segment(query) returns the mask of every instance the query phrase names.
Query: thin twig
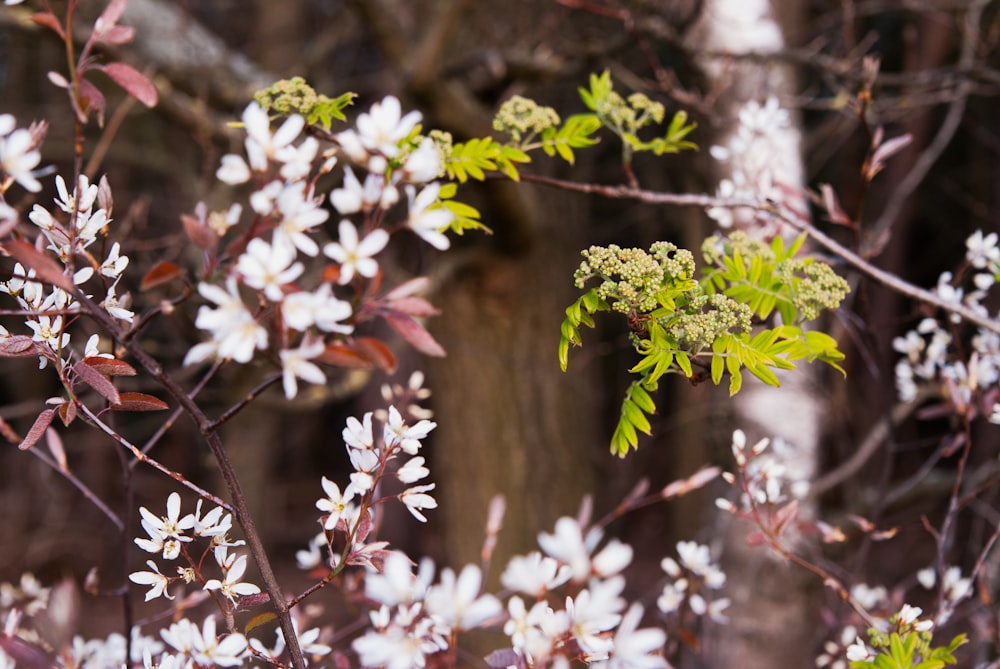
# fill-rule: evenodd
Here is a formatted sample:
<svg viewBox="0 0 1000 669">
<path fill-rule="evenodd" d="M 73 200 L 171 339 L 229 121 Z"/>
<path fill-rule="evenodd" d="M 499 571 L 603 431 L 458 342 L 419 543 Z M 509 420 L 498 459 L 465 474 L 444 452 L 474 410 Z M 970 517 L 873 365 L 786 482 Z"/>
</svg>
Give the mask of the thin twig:
<svg viewBox="0 0 1000 669">
<path fill-rule="evenodd" d="M 989 331 L 1000 334 L 1000 321 L 983 316 L 963 304 L 949 302 L 932 292 L 909 283 L 895 275 L 871 264 L 852 251 L 820 231 L 805 219 L 791 215 L 773 202 L 752 199 L 724 198 L 706 194 L 680 193 L 669 193 L 630 188 L 626 186 L 608 186 L 597 184 L 582 184 L 539 175 L 521 174 L 520 178 L 525 181 L 576 192 L 599 195 L 606 198 L 635 200 L 649 204 L 664 204 L 682 206 L 748 208 L 769 213 L 796 230 L 806 233 L 827 250 L 870 278 L 903 295 L 959 316 L 969 322 Z"/>
</svg>

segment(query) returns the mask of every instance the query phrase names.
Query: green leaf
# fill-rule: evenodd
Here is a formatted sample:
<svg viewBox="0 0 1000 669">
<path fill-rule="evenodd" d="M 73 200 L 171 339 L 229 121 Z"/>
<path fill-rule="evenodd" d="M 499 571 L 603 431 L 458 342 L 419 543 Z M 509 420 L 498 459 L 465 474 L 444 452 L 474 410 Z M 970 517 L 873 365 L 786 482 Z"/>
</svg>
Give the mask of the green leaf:
<svg viewBox="0 0 1000 669">
<path fill-rule="evenodd" d="M 631 398 L 637 406 L 647 413 L 651 413 L 655 412 L 655 404 L 641 383 L 637 384 L 633 384 L 631 388 Z"/>
</svg>

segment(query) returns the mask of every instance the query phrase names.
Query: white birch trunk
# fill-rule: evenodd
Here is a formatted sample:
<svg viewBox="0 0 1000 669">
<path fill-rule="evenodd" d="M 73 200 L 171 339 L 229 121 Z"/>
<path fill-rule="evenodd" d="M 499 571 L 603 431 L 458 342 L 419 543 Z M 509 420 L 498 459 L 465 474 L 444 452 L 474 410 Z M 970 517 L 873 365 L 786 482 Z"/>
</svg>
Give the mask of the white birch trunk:
<svg viewBox="0 0 1000 669">
<path fill-rule="evenodd" d="M 813 666 L 818 627 L 818 584 L 812 576 L 778 558 L 766 548 L 747 546 L 749 524 L 726 515 L 722 520 L 722 564 L 728 575 L 727 594 L 732 600 L 728 625 L 716 626 L 707 641 L 708 666 L 748 669 Z M 788 99 L 794 92 L 794 74 L 775 60 L 728 58 L 718 54 L 772 53 L 786 48 L 780 13 L 793 7 L 796 0 L 706 0 L 702 15 L 691 40 L 710 54 L 702 63 L 715 92 L 719 93 L 722 135 L 718 144 L 727 145 L 738 130 L 740 110 L 753 100 L 764 105 L 769 98 Z M 789 444 L 783 459 L 794 479 L 810 480 L 815 472 L 823 409 L 809 367 L 804 365 L 790 374 L 781 374 L 782 388 L 773 388 L 752 381 L 731 402 L 733 426 L 745 430 L 750 444 L 763 437 L 780 437 Z M 763 149 L 750 152 L 742 175 L 728 162 L 719 162 L 718 178 L 740 189 L 759 192 L 763 188 L 795 209 L 804 209 L 801 135 L 794 115 L 781 131 L 771 131 Z M 752 212 L 736 212 L 732 224 L 754 235 L 773 235 L 776 229 L 752 220 Z M 813 508 L 803 508 L 804 515 L 813 515 Z"/>
</svg>

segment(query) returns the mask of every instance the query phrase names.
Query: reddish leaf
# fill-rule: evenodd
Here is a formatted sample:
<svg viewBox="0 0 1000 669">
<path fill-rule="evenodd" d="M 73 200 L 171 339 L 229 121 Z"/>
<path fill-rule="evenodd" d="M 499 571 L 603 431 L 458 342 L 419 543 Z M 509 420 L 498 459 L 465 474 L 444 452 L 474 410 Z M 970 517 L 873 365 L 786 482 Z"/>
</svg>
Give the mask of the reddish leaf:
<svg viewBox="0 0 1000 669">
<path fill-rule="evenodd" d="M 700 488 L 717 478 L 721 472 L 720 467 L 705 467 L 686 479 L 675 481 L 667 485 L 660 493 L 663 499 L 667 499 L 683 495 Z"/>
<path fill-rule="evenodd" d="M 0 435 L 1 435 L 10 442 L 14 444 L 21 442 L 21 438 L 1 416 L 0 418 Z"/>
<path fill-rule="evenodd" d="M 502 649 L 494 651 L 483 659 L 491 669 L 505 669 L 508 667 L 520 668 L 525 666 L 525 659 L 512 649 Z"/>
<path fill-rule="evenodd" d="M 95 40 L 106 44 L 116 46 L 126 44 L 134 40 L 135 32 L 134 27 L 126 26 L 113 26 L 112 28 L 103 31 L 99 34 L 95 34 Z"/>
<path fill-rule="evenodd" d="M 421 324 L 411 317 L 403 314 L 388 314 L 383 317 L 393 329 L 402 336 L 404 340 L 419 351 L 427 355 L 438 357 L 447 355 L 441 346 Z"/>
<path fill-rule="evenodd" d="M 88 80 L 82 78 L 80 81 L 80 87 L 81 107 L 85 114 L 89 114 L 92 111 L 96 113 L 99 125 L 103 125 L 104 114 L 106 107 L 106 101 L 105 97 L 97 87 Z"/>
<path fill-rule="evenodd" d="M 338 283 L 341 273 L 340 266 L 335 264 L 329 264 L 324 267 L 321 279 L 325 283 L 333 284 Z"/>
<path fill-rule="evenodd" d="M 423 298 L 417 297 L 405 297 L 400 299 L 394 300 L 390 303 L 392 309 L 412 316 L 419 317 L 433 316 L 437 315 L 441 312 L 429 302 Z"/>
<path fill-rule="evenodd" d="M 394 372 L 397 366 L 396 357 L 388 346 L 379 339 L 371 337 L 359 337 L 354 342 L 354 348 L 378 368 L 390 373 Z"/>
<path fill-rule="evenodd" d="M 46 409 L 39 414 L 34 423 L 25 437 L 18 445 L 19 449 L 24 450 L 29 449 L 37 443 L 44 435 L 54 419 L 55 413 L 55 409 Z"/>
<path fill-rule="evenodd" d="M 181 214 L 181 220 L 186 234 L 191 241 L 202 250 L 209 251 L 213 251 L 216 247 L 218 243 L 218 237 L 201 219 L 185 214 Z"/>
<path fill-rule="evenodd" d="M 128 4 L 128 0 L 111 0 L 100 15 L 95 23 L 95 29 L 99 31 L 108 29 L 116 25 L 123 14 Z"/>
<path fill-rule="evenodd" d="M 431 283 L 428 277 L 417 277 L 407 281 L 391 290 L 385 295 L 385 299 L 390 302 L 398 300 L 404 297 L 410 296 L 426 288 Z"/>
<path fill-rule="evenodd" d="M 274 612 L 265 612 L 252 617 L 245 625 L 244 630 L 244 634 L 247 634 L 256 628 L 266 624 L 278 618 Z M 242 605 L 246 597 L 241 597 L 240 603 Z M 267 597 L 266 593 L 260 593 L 265 595 Z"/>
<path fill-rule="evenodd" d="M 26 669 L 49 669 L 57 664 L 45 651 L 42 647 L 34 643 L 26 641 L 16 635 L 0 634 L 0 649 L 19 667 Z"/>
<path fill-rule="evenodd" d="M 86 357 L 84 363 L 106 376 L 135 376 L 137 373 L 134 367 L 127 363 L 117 359 L 98 356 Z"/>
<path fill-rule="evenodd" d="M 182 275 L 182 269 L 174 263 L 169 261 L 160 261 L 149 270 L 143 278 L 140 285 L 140 290 L 145 291 L 157 286 L 168 282 Z"/>
<path fill-rule="evenodd" d="M 55 14 L 51 12 L 40 12 L 35 14 L 31 17 L 31 21 L 36 24 L 50 29 L 59 35 L 59 37 L 65 42 L 65 34 L 63 28 Z"/>
<path fill-rule="evenodd" d="M 46 441 L 50 452 L 62 472 L 68 471 L 68 464 L 62 440 L 57 431 L 50 426 L 46 431 Z"/>
<path fill-rule="evenodd" d="M 131 66 L 124 63 L 110 63 L 100 68 L 121 87 L 145 106 L 151 108 L 157 105 L 158 99 L 157 89 L 150 79 Z"/>
<path fill-rule="evenodd" d="M 361 369 L 367 369 L 372 367 L 372 361 L 362 354 L 351 347 L 344 344 L 335 343 L 327 346 L 322 354 L 317 356 L 317 360 L 325 364 L 338 367 Z"/>
<path fill-rule="evenodd" d="M 88 361 L 94 358 L 88 358 L 75 364 L 73 368 L 79 378 L 106 399 L 113 405 L 118 404 L 120 399 L 119 393 L 117 389 L 110 380 L 94 367 L 90 365 Z"/>
<path fill-rule="evenodd" d="M 110 407 L 116 411 L 127 411 L 142 412 L 166 410 L 170 407 L 166 402 L 154 396 L 137 392 L 122 392 L 120 396 L 119 402 Z"/>
<path fill-rule="evenodd" d="M 26 335 L 14 335 L 0 339 L 0 357 L 27 357 L 36 355 L 35 343 L 33 339 Z"/>
<path fill-rule="evenodd" d="M 60 405 L 57 411 L 64 426 L 67 426 L 74 421 L 77 414 L 77 407 L 75 403 L 68 401 Z"/>
<path fill-rule="evenodd" d="M 61 288 L 66 291 L 72 293 L 74 288 L 71 278 L 65 275 L 61 266 L 54 260 L 24 240 L 16 239 L 4 241 L 0 245 L 8 254 L 27 268 L 35 270 L 37 280 Z"/>
</svg>

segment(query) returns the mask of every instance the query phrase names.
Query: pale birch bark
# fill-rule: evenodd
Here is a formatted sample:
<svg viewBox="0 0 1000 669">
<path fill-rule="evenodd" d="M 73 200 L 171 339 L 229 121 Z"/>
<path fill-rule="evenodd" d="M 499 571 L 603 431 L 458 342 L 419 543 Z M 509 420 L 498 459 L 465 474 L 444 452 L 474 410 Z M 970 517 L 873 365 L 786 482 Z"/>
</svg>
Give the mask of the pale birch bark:
<svg viewBox="0 0 1000 669">
<path fill-rule="evenodd" d="M 820 588 L 815 578 L 763 548 L 747 546 L 749 524 L 727 516 L 720 519 L 722 564 L 728 575 L 728 596 L 732 599 L 727 626 L 716 626 L 705 649 L 710 656 L 708 666 L 748 669 L 812 666 L 818 627 L 818 604 L 816 595 Z M 796 3 L 779 0 L 707 0 L 691 41 L 709 55 L 701 61 L 714 93 L 718 94 L 722 145 L 738 127 L 738 111 L 749 101 L 765 102 L 768 97 L 787 98 L 793 93 L 794 75 L 787 67 L 762 59 L 739 59 L 738 54 L 778 52 L 785 47 L 783 23 Z M 794 477 L 808 479 L 814 475 L 821 432 L 822 405 L 810 367 L 804 365 L 792 373 L 781 375 L 781 389 L 750 382 L 731 402 L 733 426 L 743 429 L 752 443 L 763 436 L 782 437 L 789 445 L 787 464 Z M 804 177 L 800 153 L 801 135 L 795 119 L 771 142 L 775 154 L 759 157 L 768 163 L 784 192 L 801 192 Z M 719 163 L 718 179 L 732 178 L 725 163 Z M 802 197 L 787 194 L 799 201 L 790 204 L 801 209 Z M 748 233 L 772 232 L 750 226 Z M 802 513 L 811 514 L 813 509 L 806 507 Z"/>
</svg>

